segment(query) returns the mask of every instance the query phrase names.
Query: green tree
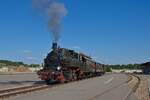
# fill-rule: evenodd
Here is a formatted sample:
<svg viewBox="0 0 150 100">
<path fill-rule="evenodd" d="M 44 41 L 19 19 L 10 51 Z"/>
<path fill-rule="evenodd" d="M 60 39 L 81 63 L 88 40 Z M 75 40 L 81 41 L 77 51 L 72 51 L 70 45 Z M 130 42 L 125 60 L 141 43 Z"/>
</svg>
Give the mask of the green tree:
<svg viewBox="0 0 150 100">
<path fill-rule="evenodd" d="M 110 67 L 106 67 L 105 71 L 108 72 L 112 72 L 112 69 Z"/>
</svg>

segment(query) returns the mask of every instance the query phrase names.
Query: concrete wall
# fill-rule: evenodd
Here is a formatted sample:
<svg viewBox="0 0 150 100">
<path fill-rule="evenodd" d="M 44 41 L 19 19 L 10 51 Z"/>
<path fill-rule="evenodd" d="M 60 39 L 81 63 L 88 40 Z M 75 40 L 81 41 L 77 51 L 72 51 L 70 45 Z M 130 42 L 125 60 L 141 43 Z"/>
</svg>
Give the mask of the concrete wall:
<svg viewBox="0 0 150 100">
<path fill-rule="evenodd" d="M 2 67 L 1 69 L 0 67 L 0 72 L 8 72 L 10 70 L 6 67 Z"/>
<path fill-rule="evenodd" d="M 41 67 L 37 68 L 29 68 L 29 70 L 32 70 L 30 71 L 35 72 L 43 68 Z"/>
<path fill-rule="evenodd" d="M 128 73 L 132 73 L 136 72 L 141 73 L 143 71 L 141 70 L 133 70 L 124 69 L 120 70 L 112 70 L 112 72 L 118 73 L 123 72 Z"/>
<path fill-rule="evenodd" d="M 1 67 L 0 70 L 0 72 L 16 72 L 13 68 L 9 67 L 11 68 L 5 67 Z M 30 70 L 28 71 L 35 72 L 39 70 L 43 68 L 41 67 L 37 68 L 27 68 Z"/>
</svg>

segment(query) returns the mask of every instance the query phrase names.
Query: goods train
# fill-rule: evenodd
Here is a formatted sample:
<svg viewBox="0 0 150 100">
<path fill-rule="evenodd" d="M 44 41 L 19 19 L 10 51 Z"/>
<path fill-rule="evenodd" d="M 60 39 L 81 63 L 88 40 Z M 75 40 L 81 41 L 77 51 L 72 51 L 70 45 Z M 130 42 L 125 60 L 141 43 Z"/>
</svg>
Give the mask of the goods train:
<svg viewBox="0 0 150 100">
<path fill-rule="evenodd" d="M 84 54 L 75 52 L 74 50 L 70 50 L 65 48 L 61 48 L 57 46 L 57 43 L 53 43 L 52 50 L 47 56 L 44 60 L 43 69 L 39 70 L 37 73 L 39 77 L 41 80 L 45 80 L 47 84 L 49 84 L 55 82 L 60 82 L 62 83 L 74 80 L 84 79 L 85 78 L 97 76 L 103 75 L 105 73 L 104 69 L 104 65 L 94 61 L 92 58 Z"/>
</svg>

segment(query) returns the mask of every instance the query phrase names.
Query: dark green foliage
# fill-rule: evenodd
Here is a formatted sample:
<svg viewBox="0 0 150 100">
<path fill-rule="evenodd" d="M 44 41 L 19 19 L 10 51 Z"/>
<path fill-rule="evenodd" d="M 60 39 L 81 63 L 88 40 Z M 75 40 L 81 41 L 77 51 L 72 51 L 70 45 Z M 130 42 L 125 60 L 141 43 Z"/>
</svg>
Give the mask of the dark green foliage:
<svg viewBox="0 0 150 100">
<path fill-rule="evenodd" d="M 33 68 L 41 66 L 38 64 L 30 64 L 29 67 L 33 67 Z"/>
<path fill-rule="evenodd" d="M 22 62 L 15 62 L 7 60 L 0 60 L 0 63 L 5 64 L 7 66 L 15 66 L 24 65 L 24 63 Z"/>
<path fill-rule="evenodd" d="M 129 64 L 125 65 L 106 65 L 113 69 L 131 69 L 129 70 L 137 69 L 141 69 L 141 68 L 140 64 Z"/>
<path fill-rule="evenodd" d="M 29 64 L 25 64 L 22 62 L 17 62 L 6 60 L 0 60 L 0 66 L 1 64 L 0 68 L 2 66 L 20 66 L 31 67 L 35 67 L 33 68 L 38 67 L 41 65 L 37 64 L 33 64 L 27 65 Z"/>
<path fill-rule="evenodd" d="M 110 67 L 106 67 L 105 70 L 105 72 L 112 72 L 112 69 Z"/>
</svg>

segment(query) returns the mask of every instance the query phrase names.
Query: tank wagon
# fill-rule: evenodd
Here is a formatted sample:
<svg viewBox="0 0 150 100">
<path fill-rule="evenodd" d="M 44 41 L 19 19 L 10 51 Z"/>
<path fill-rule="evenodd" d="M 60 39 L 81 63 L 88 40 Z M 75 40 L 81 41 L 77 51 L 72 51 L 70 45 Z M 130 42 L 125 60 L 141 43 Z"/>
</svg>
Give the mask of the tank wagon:
<svg viewBox="0 0 150 100">
<path fill-rule="evenodd" d="M 57 47 L 57 43 L 53 43 L 52 50 L 47 56 L 44 60 L 43 69 L 39 70 L 37 73 L 41 79 L 41 80 L 45 80 L 47 84 L 49 84 L 55 82 L 61 82 L 61 83 L 69 81 L 81 79 L 91 77 L 103 75 L 105 73 L 104 69 L 104 65 L 94 61 L 92 58 L 84 54 L 75 52 L 74 50 L 71 50 L 64 48 Z"/>
</svg>

